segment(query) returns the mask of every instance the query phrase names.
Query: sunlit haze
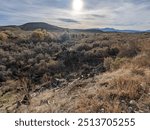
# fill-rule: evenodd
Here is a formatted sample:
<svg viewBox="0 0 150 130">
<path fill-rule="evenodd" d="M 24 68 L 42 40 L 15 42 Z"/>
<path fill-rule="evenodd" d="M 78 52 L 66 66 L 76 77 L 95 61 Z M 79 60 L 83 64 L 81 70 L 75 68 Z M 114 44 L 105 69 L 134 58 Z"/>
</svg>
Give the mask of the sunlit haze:
<svg viewBox="0 0 150 130">
<path fill-rule="evenodd" d="M 73 10 L 78 12 L 82 10 L 83 6 L 83 0 L 73 0 L 72 7 L 73 5 Z"/>
<path fill-rule="evenodd" d="M 29 22 L 45 22 L 54 25 L 62 27 L 75 28 L 103 28 L 105 27 L 121 29 L 132 29 L 145 30 L 150 29 L 150 16 L 149 18 L 150 10 L 150 0 L 10 0 L 0 0 L 0 26 L 3 25 L 18 25 L 23 24 Z"/>
</svg>

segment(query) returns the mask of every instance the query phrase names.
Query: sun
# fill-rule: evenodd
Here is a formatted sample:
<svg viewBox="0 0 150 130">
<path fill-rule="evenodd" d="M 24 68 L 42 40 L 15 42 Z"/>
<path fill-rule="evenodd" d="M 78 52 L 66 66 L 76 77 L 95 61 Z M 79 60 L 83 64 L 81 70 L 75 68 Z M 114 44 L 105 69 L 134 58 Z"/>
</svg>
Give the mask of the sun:
<svg viewBox="0 0 150 130">
<path fill-rule="evenodd" d="M 83 0 L 73 0 L 72 7 L 75 12 L 80 12 L 83 8 Z"/>
</svg>

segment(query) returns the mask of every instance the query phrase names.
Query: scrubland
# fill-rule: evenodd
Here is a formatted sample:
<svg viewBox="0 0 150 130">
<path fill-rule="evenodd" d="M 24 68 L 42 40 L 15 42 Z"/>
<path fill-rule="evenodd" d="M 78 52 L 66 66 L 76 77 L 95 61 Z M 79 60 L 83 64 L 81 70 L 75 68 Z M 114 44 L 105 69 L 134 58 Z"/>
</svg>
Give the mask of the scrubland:
<svg viewBox="0 0 150 130">
<path fill-rule="evenodd" d="M 150 33 L 139 33 L 135 34 L 123 33 L 81 33 L 65 32 L 50 32 L 39 29 L 34 31 L 10 30 L 6 30 L 0 31 L 0 112 L 36 112 L 40 113 L 43 112 L 54 113 L 66 112 L 68 113 L 77 112 L 111 113 L 117 112 L 120 113 L 137 113 L 150 112 Z"/>
</svg>

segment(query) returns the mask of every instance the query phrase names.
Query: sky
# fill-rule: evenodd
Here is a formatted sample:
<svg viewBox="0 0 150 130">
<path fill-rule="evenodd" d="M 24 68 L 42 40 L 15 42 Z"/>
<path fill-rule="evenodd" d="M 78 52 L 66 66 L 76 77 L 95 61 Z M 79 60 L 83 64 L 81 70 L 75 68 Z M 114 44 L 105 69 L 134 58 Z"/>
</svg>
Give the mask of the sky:
<svg viewBox="0 0 150 130">
<path fill-rule="evenodd" d="M 105 27 L 121 29 L 127 29 L 146 30 L 150 30 L 150 0 L 0 0 L 0 26 L 7 25 L 20 25 L 29 22 L 45 22 L 54 25 L 67 28 L 81 29 L 88 28 L 105 28 Z"/>
</svg>

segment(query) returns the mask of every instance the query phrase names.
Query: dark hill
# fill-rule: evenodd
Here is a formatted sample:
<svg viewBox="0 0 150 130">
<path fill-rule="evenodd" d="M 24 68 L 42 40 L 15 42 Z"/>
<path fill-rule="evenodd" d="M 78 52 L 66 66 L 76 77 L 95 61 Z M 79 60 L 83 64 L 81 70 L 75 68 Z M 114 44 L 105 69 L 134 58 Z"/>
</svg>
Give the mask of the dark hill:
<svg viewBox="0 0 150 130">
<path fill-rule="evenodd" d="M 20 26 L 19 26 L 22 30 L 31 31 L 37 29 L 45 29 L 49 31 L 62 31 L 65 29 L 52 25 L 42 22 L 30 22 L 32 23 L 27 23 Z"/>
</svg>

